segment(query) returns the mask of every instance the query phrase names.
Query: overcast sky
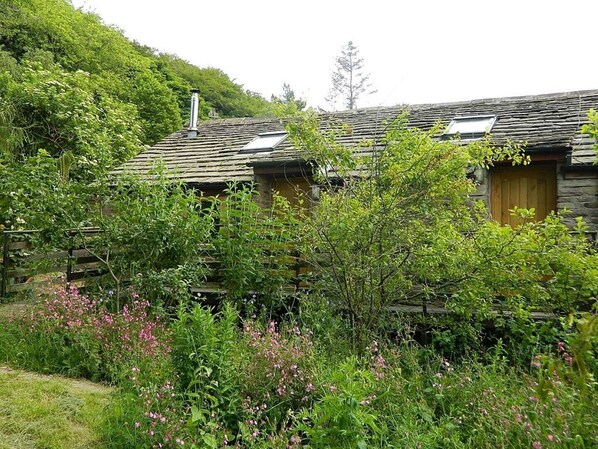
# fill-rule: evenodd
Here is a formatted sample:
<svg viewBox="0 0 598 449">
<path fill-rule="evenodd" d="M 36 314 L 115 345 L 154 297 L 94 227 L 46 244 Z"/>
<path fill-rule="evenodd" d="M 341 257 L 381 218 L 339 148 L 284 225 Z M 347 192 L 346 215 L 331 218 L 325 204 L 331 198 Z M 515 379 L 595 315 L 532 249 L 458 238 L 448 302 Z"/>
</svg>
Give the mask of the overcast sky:
<svg viewBox="0 0 598 449">
<path fill-rule="evenodd" d="M 359 49 L 377 93 L 361 99 L 357 106 L 370 106 L 453 101 L 479 98 L 547 93 L 598 88 L 598 0 L 471 0 L 361 0 L 294 0 L 211 0 L 71 0 L 74 5 L 101 15 L 105 23 L 117 26 L 130 38 L 163 52 L 174 53 L 198 66 L 220 68 L 239 84 L 269 99 L 271 94 L 281 94 L 283 82 L 289 83 L 297 95 L 307 99 L 310 106 L 329 108 L 324 100 L 329 88 L 334 59 L 350 39 Z"/>
</svg>

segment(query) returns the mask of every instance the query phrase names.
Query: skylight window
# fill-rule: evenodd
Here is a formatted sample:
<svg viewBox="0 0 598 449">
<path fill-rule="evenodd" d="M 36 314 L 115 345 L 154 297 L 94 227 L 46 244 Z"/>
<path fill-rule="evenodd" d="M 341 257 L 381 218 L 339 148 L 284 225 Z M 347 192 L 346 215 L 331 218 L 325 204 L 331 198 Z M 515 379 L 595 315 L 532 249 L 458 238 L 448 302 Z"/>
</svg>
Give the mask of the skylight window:
<svg viewBox="0 0 598 449">
<path fill-rule="evenodd" d="M 273 132 L 261 133 L 254 139 L 246 145 L 240 150 L 240 153 L 251 153 L 271 151 L 281 143 L 284 141 L 288 134 L 283 131 Z"/>
<path fill-rule="evenodd" d="M 472 139 L 478 139 L 484 137 L 486 133 L 489 133 L 496 121 L 496 115 L 485 115 L 482 116 L 455 117 L 448 126 L 442 137 L 444 139 L 450 139 L 456 137 L 458 134 L 463 140 Z"/>
</svg>

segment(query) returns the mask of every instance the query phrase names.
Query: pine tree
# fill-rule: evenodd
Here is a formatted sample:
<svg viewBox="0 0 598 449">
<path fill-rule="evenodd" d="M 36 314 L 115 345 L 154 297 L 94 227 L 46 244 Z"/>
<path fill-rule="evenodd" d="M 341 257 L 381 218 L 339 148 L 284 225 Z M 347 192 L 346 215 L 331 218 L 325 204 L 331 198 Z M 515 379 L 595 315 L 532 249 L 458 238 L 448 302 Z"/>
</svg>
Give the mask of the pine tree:
<svg viewBox="0 0 598 449">
<path fill-rule="evenodd" d="M 272 95 L 270 100 L 275 103 L 287 104 L 295 104 L 295 105 L 299 111 L 305 109 L 306 105 L 306 101 L 301 98 L 296 98 L 294 91 L 288 83 L 283 83 L 282 90 L 283 90 L 282 95 L 278 96 Z"/>
<path fill-rule="evenodd" d="M 332 74 L 332 86 L 326 99 L 331 105 L 335 105 L 340 98 L 347 109 L 355 109 L 357 106 L 357 100 L 364 94 L 369 95 L 376 91 L 368 91 L 372 85 L 369 81 L 370 75 L 363 72 L 363 59 L 359 55 L 359 50 L 350 40 L 342 49 L 340 54 L 335 61 L 335 69 Z"/>
</svg>

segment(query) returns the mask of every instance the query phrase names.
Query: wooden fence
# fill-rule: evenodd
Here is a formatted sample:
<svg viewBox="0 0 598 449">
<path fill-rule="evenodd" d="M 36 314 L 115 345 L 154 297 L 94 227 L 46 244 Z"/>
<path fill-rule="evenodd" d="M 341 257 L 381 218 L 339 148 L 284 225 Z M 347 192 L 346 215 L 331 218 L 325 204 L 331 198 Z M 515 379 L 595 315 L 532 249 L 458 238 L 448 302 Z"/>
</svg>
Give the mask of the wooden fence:
<svg viewBox="0 0 598 449">
<path fill-rule="evenodd" d="M 14 292 L 35 291 L 57 281 L 63 284 L 69 283 L 80 288 L 96 282 L 100 276 L 107 276 L 107 270 L 101 258 L 102 254 L 96 255 L 93 250 L 94 240 L 104 232 L 96 228 L 86 228 L 67 232 L 67 249 L 57 251 L 37 251 L 34 242 L 40 231 L 2 231 L 2 247 L 0 299 Z M 276 263 L 277 270 L 284 270 L 289 282 L 284 288 L 287 293 L 292 294 L 300 290 L 308 290 L 309 286 L 303 279 L 311 269 L 298 252 L 289 250 L 278 256 L 284 258 Z M 220 261 L 212 255 L 210 250 L 206 248 L 201 260 L 209 269 L 210 274 L 203 284 L 191 288 L 190 294 L 215 298 L 227 294 L 223 280 Z M 443 306 L 420 304 L 397 304 L 390 307 L 391 311 L 405 313 L 444 314 L 449 312 Z M 595 232 L 586 232 L 586 236 L 595 246 L 597 241 Z M 535 318 L 544 319 L 553 315 L 535 311 Z"/>
<path fill-rule="evenodd" d="M 32 290 L 60 280 L 82 287 L 91 278 L 106 274 L 101 261 L 89 249 L 96 237 L 102 233 L 101 229 L 93 228 L 84 228 L 67 232 L 66 236 L 68 243 L 66 249 L 52 251 L 36 249 L 35 241 L 41 231 L 31 230 L 20 231 L 6 230 L 2 232 L 2 257 L 0 261 L 2 270 L 0 289 L 0 297 L 4 297 L 10 293 Z"/>
<path fill-rule="evenodd" d="M 70 284 L 81 288 L 97 282 L 99 277 L 108 276 L 108 271 L 102 259 L 104 254 L 94 252 L 94 242 L 103 231 L 97 228 L 83 228 L 83 229 L 68 231 L 66 236 L 68 244 L 59 250 L 52 251 L 36 248 L 35 241 L 40 232 L 35 230 L 19 231 L 3 231 L 2 245 L 0 298 L 15 292 L 34 291 L 52 284 Z M 288 294 L 308 287 L 302 279 L 309 269 L 307 264 L 297 251 L 289 250 L 277 256 L 277 270 L 283 270 L 289 281 L 285 288 Z M 191 293 L 213 296 L 223 295 L 227 293 L 221 272 L 221 264 L 206 247 L 201 260 L 209 269 L 209 275 L 203 284 L 191 288 Z M 265 256 L 263 263 L 268 264 Z"/>
</svg>

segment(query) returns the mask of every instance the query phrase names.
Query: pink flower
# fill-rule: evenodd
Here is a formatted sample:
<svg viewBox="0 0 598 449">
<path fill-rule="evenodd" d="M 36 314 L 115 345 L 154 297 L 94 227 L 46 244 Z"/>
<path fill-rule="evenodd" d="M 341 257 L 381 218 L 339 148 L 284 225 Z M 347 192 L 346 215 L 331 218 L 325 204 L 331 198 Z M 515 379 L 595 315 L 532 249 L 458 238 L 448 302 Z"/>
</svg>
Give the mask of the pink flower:
<svg viewBox="0 0 598 449">
<path fill-rule="evenodd" d="M 542 449 L 542 445 L 540 441 L 534 441 L 532 444 L 533 449 Z"/>
</svg>

